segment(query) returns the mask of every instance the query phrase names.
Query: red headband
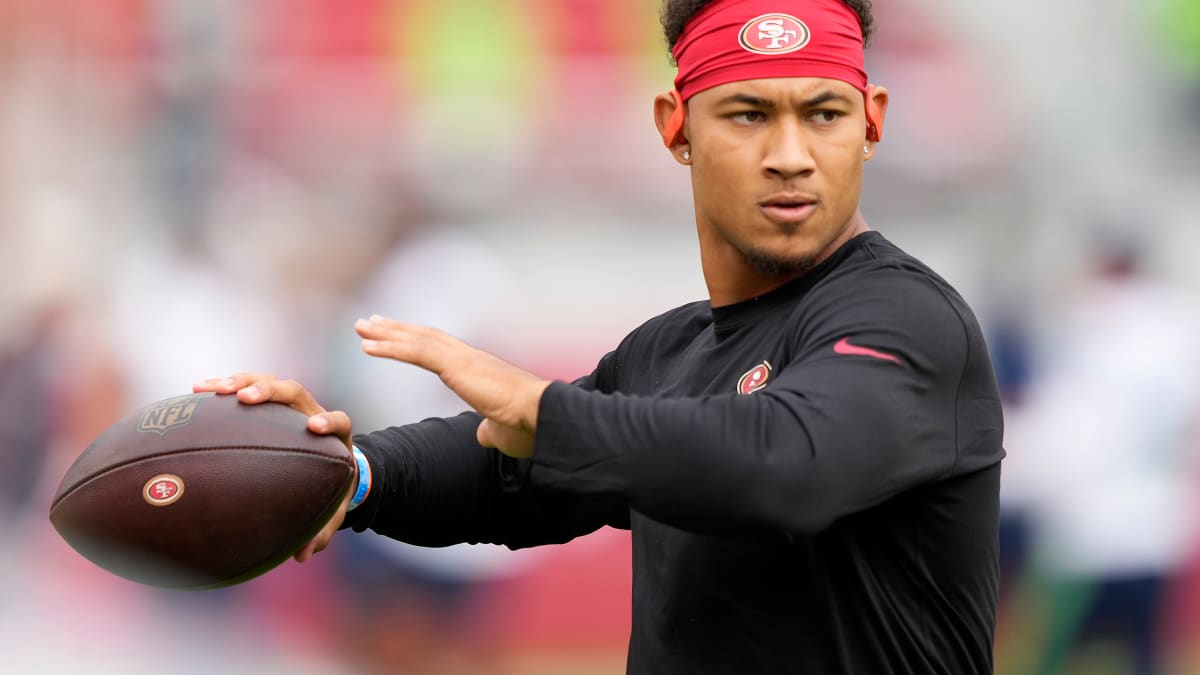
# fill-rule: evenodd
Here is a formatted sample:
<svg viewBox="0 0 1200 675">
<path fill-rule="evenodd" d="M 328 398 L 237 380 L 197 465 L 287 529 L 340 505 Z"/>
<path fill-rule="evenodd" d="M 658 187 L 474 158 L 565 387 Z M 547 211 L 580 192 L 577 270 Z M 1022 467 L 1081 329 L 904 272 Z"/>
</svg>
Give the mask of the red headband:
<svg viewBox="0 0 1200 675">
<path fill-rule="evenodd" d="M 678 67 L 674 95 L 677 106 L 663 139 L 669 147 L 683 127 L 684 102 L 697 93 L 716 86 L 742 80 L 780 77 L 819 77 L 845 81 L 863 92 L 866 102 L 869 140 L 879 140 L 878 114 L 871 99 L 871 91 L 864 65 L 863 38 L 857 14 L 841 0 L 715 0 L 690 19 L 672 51 Z"/>
</svg>

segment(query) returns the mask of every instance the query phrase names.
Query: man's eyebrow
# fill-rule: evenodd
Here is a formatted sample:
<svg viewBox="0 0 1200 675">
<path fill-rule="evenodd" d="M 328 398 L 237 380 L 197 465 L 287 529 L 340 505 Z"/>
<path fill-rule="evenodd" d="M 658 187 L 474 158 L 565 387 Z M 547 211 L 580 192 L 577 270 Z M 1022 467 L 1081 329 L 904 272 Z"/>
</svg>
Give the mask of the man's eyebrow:
<svg viewBox="0 0 1200 675">
<path fill-rule="evenodd" d="M 775 108 L 775 103 L 767 99 L 746 94 L 736 93 L 721 99 L 717 105 L 723 105 L 735 103 L 739 103 L 760 108 Z"/>
<path fill-rule="evenodd" d="M 807 108 L 817 106 L 832 101 L 847 103 L 851 101 L 844 95 L 831 90 L 828 90 L 811 99 L 801 103 L 801 107 Z"/>
<path fill-rule="evenodd" d="M 717 105 L 724 105 L 738 103 L 766 109 L 770 109 L 776 107 L 775 101 L 742 93 L 734 93 L 720 100 Z M 809 108 L 833 101 L 849 103 L 849 99 L 845 96 L 832 90 L 828 90 L 812 98 L 799 103 L 801 108 Z"/>
</svg>

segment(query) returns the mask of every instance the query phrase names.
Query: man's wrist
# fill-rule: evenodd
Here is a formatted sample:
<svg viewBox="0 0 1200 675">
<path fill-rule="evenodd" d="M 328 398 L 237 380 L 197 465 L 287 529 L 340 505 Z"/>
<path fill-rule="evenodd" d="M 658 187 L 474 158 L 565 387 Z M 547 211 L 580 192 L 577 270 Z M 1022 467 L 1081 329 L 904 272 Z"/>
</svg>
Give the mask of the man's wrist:
<svg viewBox="0 0 1200 675">
<path fill-rule="evenodd" d="M 364 454 L 357 446 L 352 446 L 352 454 L 357 466 L 357 484 L 346 511 L 352 511 L 363 503 L 369 494 L 372 482 L 372 477 L 370 465 Z"/>
<path fill-rule="evenodd" d="M 542 398 L 546 390 L 553 382 L 553 380 L 544 380 L 539 378 L 531 384 L 528 390 L 527 399 L 528 403 L 524 409 L 523 419 L 521 421 L 521 428 L 531 433 L 536 431 L 539 412 Z"/>
</svg>

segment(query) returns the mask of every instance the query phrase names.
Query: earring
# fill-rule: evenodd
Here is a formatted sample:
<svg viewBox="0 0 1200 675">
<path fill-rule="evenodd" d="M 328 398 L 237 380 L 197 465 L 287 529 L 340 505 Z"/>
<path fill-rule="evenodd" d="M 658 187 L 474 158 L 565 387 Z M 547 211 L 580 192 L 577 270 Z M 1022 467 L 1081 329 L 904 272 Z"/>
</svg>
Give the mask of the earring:
<svg viewBox="0 0 1200 675">
<path fill-rule="evenodd" d="M 870 152 L 870 147 L 869 145 L 865 145 L 864 148 L 864 154 L 869 154 Z"/>
<path fill-rule="evenodd" d="M 686 150 L 682 152 L 682 158 L 685 162 L 690 160 L 690 152 Z"/>
</svg>

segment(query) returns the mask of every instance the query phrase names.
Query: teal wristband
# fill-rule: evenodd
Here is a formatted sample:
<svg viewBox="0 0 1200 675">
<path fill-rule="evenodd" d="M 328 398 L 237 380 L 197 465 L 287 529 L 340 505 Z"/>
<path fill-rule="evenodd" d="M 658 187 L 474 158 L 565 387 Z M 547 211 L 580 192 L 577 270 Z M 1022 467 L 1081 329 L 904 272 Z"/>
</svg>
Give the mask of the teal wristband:
<svg viewBox="0 0 1200 675">
<path fill-rule="evenodd" d="M 358 468 L 358 481 L 356 490 L 348 506 L 347 511 L 351 511 L 358 507 L 366 498 L 371 488 L 372 478 L 370 465 L 362 451 L 356 446 L 352 446 L 352 453 Z"/>
</svg>

